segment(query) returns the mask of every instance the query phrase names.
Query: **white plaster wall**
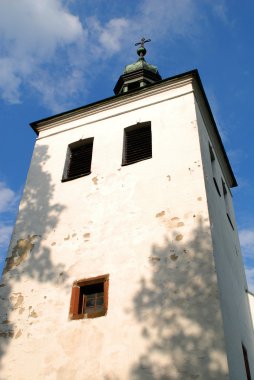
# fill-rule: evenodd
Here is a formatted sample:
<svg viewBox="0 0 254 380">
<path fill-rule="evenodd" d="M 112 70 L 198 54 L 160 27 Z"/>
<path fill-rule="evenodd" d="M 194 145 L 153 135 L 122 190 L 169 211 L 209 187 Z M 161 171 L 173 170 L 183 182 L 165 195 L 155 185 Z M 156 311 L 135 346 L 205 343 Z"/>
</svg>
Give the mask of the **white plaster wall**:
<svg viewBox="0 0 254 380">
<path fill-rule="evenodd" d="M 43 132 L 36 144 L 27 182 L 9 252 L 9 269 L 4 276 L 1 291 L 3 301 L 0 350 L 4 353 L 1 367 L 1 380 L 37 379 L 58 380 L 80 379 L 99 380 L 161 379 L 168 380 L 209 379 L 219 380 L 229 379 L 224 343 L 224 338 L 208 213 L 207 202 L 193 94 L 188 85 L 127 104 L 98 115 L 94 114 L 76 122 L 76 127 L 67 131 L 68 125 L 59 126 Z M 109 304 L 107 316 L 95 319 L 72 321 L 68 320 L 70 298 L 73 281 L 109 273 Z M 124 127 L 151 120 L 153 153 L 153 158 L 121 168 Z M 91 175 L 62 184 L 61 180 L 68 143 L 94 136 L 94 145 Z"/>
<path fill-rule="evenodd" d="M 247 286 L 240 247 L 232 200 L 232 196 L 228 188 L 229 210 L 230 216 L 235 230 L 233 230 L 227 218 L 222 186 L 222 178 L 225 182 L 225 175 L 222 171 L 217 156 L 215 161 L 216 169 L 216 179 L 221 193 L 221 197 L 217 192 L 213 180 L 212 168 L 209 150 L 209 142 L 211 145 L 216 156 L 213 142 L 211 140 L 204 123 L 204 119 L 198 104 L 196 102 L 197 118 L 199 129 L 205 180 L 213 243 L 215 260 L 219 286 L 222 312 L 224 323 L 224 327 L 230 374 L 230 380 L 246 379 L 246 374 L 242 349 L 242 342 L 247 349 L 251 368 L 252 375 L 254 378 L 254 369 L 253 365 L 254 349 L 253 345 L 254 339 L 247 294 L 246 293 Z"/>
<path fill-rule="evenodd" d="M 254 297 L 253 293 L 248 292 L 248 297 L 250 308 L 252 320 L 253 325 L 254 327 Z"/>
</svg>

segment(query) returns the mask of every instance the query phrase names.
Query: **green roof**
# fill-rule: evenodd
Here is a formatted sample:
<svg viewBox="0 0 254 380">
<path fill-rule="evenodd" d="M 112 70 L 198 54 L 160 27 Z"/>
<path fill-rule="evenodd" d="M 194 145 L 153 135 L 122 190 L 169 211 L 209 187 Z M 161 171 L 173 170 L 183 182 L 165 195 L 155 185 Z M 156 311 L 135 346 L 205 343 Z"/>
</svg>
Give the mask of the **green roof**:
<svg viewBox="0 0 254 380">
<path fill-rule="evenodd" d="M 125 67 L 124 74 L 126 74 L 140 69 L 144 69 L 152 72 L 156 74 L 158 73 L 158 70 L 156 66 L 152 65 L 147 63 L 144 58 L 139 58 L 137 62 L 130 64 Z"/>
</svg>

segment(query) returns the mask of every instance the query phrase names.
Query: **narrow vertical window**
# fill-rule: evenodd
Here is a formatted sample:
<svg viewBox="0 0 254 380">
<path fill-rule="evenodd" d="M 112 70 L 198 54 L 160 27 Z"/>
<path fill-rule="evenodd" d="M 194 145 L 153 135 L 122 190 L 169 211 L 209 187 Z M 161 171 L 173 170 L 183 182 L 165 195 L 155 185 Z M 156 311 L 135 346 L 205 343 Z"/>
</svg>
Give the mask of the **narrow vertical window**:
<svg viewBox="0 0 254 380">
<path fill-rule="evenodd" d="M 93 138 L 89 138 L 87 139 L 78 141 L 73 143 L 68 146 L 67 151 L 65 165 L 63 174 L 62 181 L 66 181 L 78 178 L 84 176 L 91 174 L 91 166 L 93 146 Z"/>
<path fill-rule="evenodd" d="M 228 197 L 228 193 L 225 182 L 222 179 L 222 184 L 224 199 L 226 211 L 226 214 L 229 222 L 233 230 L 234 230 L 234 228 L 230 215 L 230 209 Z"/>
<path fill-rule="evenodd" d="M 122 165 L 127 165 L 151 158 L 152 158 L 152 143 L 151 122 L 145 122 L 143 123 L 139 123 L 133 126 L 124 129 L 124 133 L 123 156 Z"/>
<path fill-rule="evenodd" d="M 221 194 L 216 178 L 216 165 L 215 156 L 212 148 L 210 144 L 209 143 L 209 148 L 211 164 L 212 168 L 213 180 L 216 190 L 219 196 L 221 196 Z"/>
<path fill-rule="evenodd" d="M 75 319 L 94 318 L 98 317 L 103 316 L 107 313 L 108 297 L 108 289 L 109 275 L 103 275 L 95 278 L 85 279 L 77 281 L 73 284 L 71 297 L 70 310 L 69 315 L 70 319 Z"/>
<path fill-rule="evenodd" d="M 247 380 L 251 380 L 251 375 L 249 363 L 247 350 L 246 349 L 244 345 L 242 344 L 243 357 L 244 357 L 245 368 L 246 372 Z"/>
</svg>

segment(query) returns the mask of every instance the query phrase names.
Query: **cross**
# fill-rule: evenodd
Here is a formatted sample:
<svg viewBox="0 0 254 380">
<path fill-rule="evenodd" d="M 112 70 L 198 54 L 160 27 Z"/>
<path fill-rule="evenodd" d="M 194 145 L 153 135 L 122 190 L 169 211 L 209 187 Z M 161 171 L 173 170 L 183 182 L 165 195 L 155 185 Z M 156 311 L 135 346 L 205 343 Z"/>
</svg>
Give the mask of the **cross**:
<svg viewBox="0 0 254 380">
<path fill-rule="evenodd" d="M 147 41 L 144 37 L 142 38 L 141 38 L 140 42 L 134 44 L 136 45 L 134 46 L 141 45 L 142 48 L 144 48 L 144 44 L 151 41 L 151 39 L 147 39 Z"/>
</svg>

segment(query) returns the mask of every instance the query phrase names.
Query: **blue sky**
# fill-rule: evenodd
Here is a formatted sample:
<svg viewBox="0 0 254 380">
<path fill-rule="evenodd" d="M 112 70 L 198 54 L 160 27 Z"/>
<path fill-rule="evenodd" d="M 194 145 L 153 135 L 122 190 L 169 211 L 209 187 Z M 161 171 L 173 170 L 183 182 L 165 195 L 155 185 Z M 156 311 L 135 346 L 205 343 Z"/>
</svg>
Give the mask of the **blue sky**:
<svg viewBox="0 0 254 380">
<path fill-rule="evenodd" d="M 254 291 L 254 200 L 253 196 L 254 180 L 253 162 L 254 118 L 253 96 L 254 78 L 254 51 L 253 47 L 254 23 L 254 3 L 250 1 L 228 0 L 79 0 L 0 0 L 0 125 L 1 129 L 0 150 L 0 271 L 3 264 L 20 198 L 24 186 L 36 135 L 29 126 L 30 122 L 113 95 L 113 88 L 125 65 L 136 61 L 135 44 L 143 36 L 152 40 L 148 45 L 147 61 L 157 66 L 162 77 L 166 78 L 195 68 L 199 70 L 204 87 L 239 186 L 233 190 L 234 202 L 250 290 Z"/>
</svg>

